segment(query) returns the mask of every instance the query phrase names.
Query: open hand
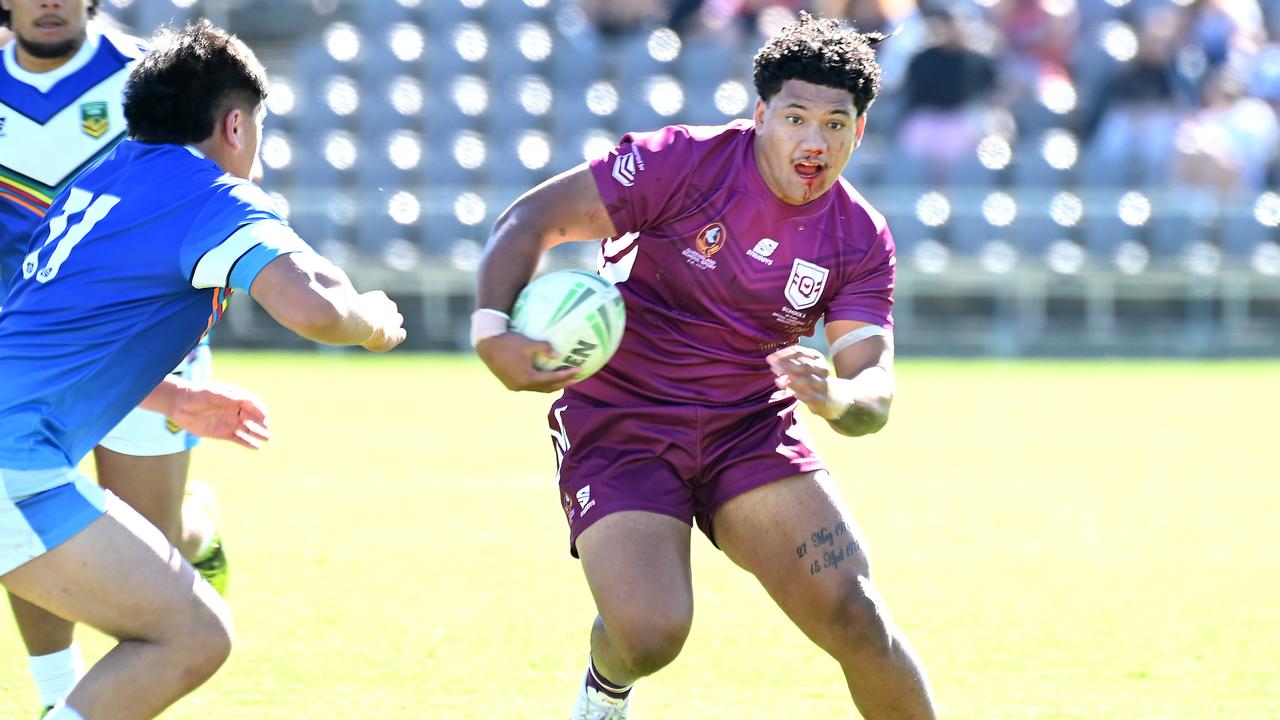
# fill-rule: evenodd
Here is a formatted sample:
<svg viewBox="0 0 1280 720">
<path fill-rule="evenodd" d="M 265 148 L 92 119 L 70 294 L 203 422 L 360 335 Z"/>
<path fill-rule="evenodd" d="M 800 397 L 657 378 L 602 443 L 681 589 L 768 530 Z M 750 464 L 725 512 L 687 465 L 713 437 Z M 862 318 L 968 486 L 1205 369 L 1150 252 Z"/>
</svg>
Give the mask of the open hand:
<svg viewBox="0 0 1280 720">
<path fill-rule="evenodd" d="M 832 420 L 840 417 L 848 407 L 849 403 L 833 397 L 832 371 L 824 355 L 816 350 L 798 345 L 794 345 L 775 352 L 768 356 L 767 361 L 775 375 L 775 384 L 782 389 L 790 388 L 794 395 L 815 414 L 825 419 Z"/>
<path fill-rule="evenodd" d="M 194 435 L 214 439 L 226 440 L 250 449 L 256 449 L 270 439 L 267 420 L 267 409 L 261 400 L 245 389 L 229 384 L 211 384 L 186 386 L 176 396 L 168 419 Z"/>
</svg>

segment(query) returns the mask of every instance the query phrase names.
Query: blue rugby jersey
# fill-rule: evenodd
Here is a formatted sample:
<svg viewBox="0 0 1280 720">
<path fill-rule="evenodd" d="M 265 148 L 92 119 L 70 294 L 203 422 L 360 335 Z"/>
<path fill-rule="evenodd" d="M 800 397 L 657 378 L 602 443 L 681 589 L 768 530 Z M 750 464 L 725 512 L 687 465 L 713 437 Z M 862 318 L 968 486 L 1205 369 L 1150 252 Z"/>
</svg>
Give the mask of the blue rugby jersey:
<svg viewBox="0 0 1280 720">
<path fill-rule="evenodd" d="M 192 147 L 124 142 L 56 199 L 34 237 L 0 317 L 0 468 L 37 469 L 76 465 L 109 430 L 155 388 L 219 319 L 231 289 L 247 290 L 265 264 L 286 253 L 310 250 L 278 213 L 272 200 L 255 184 L 227 174 Z"/>
</svg>

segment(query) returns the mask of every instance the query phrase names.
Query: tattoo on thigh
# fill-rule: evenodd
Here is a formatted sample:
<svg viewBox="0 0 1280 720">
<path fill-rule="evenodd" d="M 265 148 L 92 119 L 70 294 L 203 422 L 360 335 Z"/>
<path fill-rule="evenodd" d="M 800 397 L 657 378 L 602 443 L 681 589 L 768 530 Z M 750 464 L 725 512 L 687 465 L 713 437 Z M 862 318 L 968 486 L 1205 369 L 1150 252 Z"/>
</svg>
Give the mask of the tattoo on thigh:
<svg viewBox="0 0 1280 720">
<path fill-rule="evenodd" d="M 810 575 L 817 575 L 827 569 L 834 569 L 847 559 L 854 557 L 858 551 L 858 544 L 846 522 L 838 522 L 834 528 L 820 527 L 809 534 L 808 539 L 796 546 L 795 552 L 798 560 L 807 563 Z"/>
</svg>

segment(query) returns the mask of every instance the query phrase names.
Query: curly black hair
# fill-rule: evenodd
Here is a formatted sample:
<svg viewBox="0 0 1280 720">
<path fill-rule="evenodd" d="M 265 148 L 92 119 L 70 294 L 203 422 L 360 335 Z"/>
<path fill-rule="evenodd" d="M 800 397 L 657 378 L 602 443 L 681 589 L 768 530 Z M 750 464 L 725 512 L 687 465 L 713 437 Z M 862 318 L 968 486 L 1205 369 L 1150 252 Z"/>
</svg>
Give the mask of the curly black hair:
<svg viewBox="0 0 1280 720">
<path fill-rule="evenodd" d="M 180 30 L 162 29 L 152 41 L 154 48 L 132 70 L 124 89 L 124 112 L 130 137 L 148 143 L 189 144 L 203 141 L 213 134 L 217 121 L 235 106 L 254 113 L 268 93 L 267 73 L 252 51 L 236 37 L 203 19 Z"/>
<path fill-rule="evenodd" d="M 87 13 L 87 17 L 91 19 L 96 16 L 101 0 L 88 0 L 86 9 Z M 11 11 L 0 8 L 0 26 L 6 27 L 10 27 L 11 15 Z"/>
<path fill-rule="evenodd" d="M 760 98 L 768 102 L 787 80 L 800 80 L 818 85 L 848 90 L 852 94 L 855 108 L 860 116 L 872 103 L 880 90 L 881 70 L 875 58 L 874 45 L 886 37 L 878 32 L 862 33 L 834 19 L 819 18 L 802 11 L 796 21 L 785 26 L 760 49 L 754 59 L 754 83 Z"/>
</svg>

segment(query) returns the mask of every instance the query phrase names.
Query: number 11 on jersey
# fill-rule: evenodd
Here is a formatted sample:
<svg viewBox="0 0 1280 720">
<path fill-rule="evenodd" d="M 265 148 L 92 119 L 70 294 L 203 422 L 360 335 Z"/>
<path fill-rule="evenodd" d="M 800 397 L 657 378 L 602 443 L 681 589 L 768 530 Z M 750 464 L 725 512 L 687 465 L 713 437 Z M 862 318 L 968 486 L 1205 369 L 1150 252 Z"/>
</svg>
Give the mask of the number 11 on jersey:
<svg viewBox="0 0 1280 720">
<path fill-rule="evenodd" d="M 102 220 L 119 201 L 118 197 L 106 194 L 95 197 L 90 192 L 77 188 L 72 188 L 60 214 L 49 222 L 49 235 L 43 243 L 27 255 L 22 266 L 24 279 L 30 279 L 34 274 L 38 282 L 45 283 L 54 278 L 74 248 L 98 222 Z M 37 272 L 40 253 L 55 239 L 57 243 L 45 266 Z M 68 227 L 68 217 L 82 211 L 85 213 L 78 222 Z"/>
</svg>

